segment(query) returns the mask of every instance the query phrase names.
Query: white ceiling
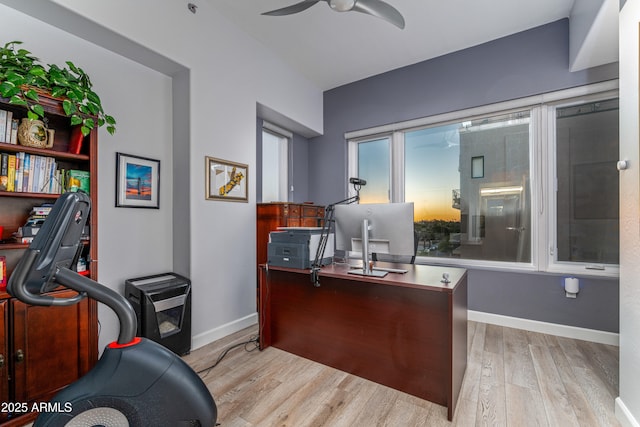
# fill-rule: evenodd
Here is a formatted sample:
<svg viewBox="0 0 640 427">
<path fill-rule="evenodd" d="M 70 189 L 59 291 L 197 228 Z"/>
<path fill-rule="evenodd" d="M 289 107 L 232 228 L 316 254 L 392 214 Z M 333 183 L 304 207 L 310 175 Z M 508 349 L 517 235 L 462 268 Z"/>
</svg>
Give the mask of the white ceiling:
<svg viewBox="0 0 640 427">
<path fill-rule="evenodd" d="M 378 18 L 356 12 L 339 13 L 332 10 L 322 1 L 301 13 L 279 17 L 261 15 L 261 13 L 297 3 L 299 0 L 210 0 L 213 6 L 321 88 L 325 90 L 404 66 L 446 54 L 558 20 L 569 17 L 574 3 L 585 0 L 386 0 L 403 14 L 407 26 L 402 30 Z"/>
</svg>

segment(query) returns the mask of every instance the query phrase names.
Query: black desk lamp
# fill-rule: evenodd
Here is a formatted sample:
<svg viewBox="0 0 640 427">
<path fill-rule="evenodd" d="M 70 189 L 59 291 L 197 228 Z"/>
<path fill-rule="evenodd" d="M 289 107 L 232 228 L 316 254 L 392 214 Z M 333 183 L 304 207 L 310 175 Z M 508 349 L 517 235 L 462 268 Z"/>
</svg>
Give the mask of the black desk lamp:
<svg viewBox="0 0 640 427">
<path fill-rule="evenodd" d="M 334 206 L 341 204 L 350 204 L 359 202 L 360 199 L 359 194 L 361 187 L 366 185 L 366 180 L 354 177 L 349 179 L 349 183 L 353 184 L 356 192 L 356 195 L 332 204 L 326 206 L 324 220 L 319 242 L 313 264 L 311 267 L 311 281 L 316 288 L 320 286 L 318 274 L 321 267 L 321 260 L 323 259 L 326 246 L 334 220 Z"/>
</svg>

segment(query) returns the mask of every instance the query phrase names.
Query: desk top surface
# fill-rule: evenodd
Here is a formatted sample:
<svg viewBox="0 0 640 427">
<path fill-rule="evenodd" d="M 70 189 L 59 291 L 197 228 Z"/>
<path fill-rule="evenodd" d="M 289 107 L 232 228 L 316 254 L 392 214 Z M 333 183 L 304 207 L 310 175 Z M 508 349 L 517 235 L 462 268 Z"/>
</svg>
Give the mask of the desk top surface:
<svg viewBox="0 0 640 427">
<path fill-rule="evenodd" d="M 325 277 L 329 277 L 354 281 L 373 283 L 414 288 L 422 288 L 445 292 L 452 292 L 466 275 L 468 271 L 463 268 L 434 266 L 430 265 L 403 264 L 397 263 L 377 262 L 375 266 L 408 270 L 406 273 L 389 273 L 383 277 L 362 276 L 348 273 L 354 267 L 344 263 L 337 263 L 322 267 L 319 274 L 319 278 Z M 269 266 L 269 270 L 283 271 L 292 272 L 300 274 L 310 274 L 310 270 L 300 269 L 294 269 L 285 267 Z M 448 273 L 450 283 L 442 283 L 443 273 Z"/>
</svg>

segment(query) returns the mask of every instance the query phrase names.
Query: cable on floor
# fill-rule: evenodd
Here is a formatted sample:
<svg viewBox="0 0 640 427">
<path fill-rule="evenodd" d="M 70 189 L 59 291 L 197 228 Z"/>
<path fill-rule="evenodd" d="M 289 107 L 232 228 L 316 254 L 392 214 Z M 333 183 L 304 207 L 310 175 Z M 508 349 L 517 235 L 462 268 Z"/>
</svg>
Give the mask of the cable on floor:
<svg viewBox="0 0 640 427">
<path fill-rule="evenodd" d="M 259 348 L 259 336 L 257 335 L 251 337 L 248 341 L 242 342 L 232 345 L 224 350 L 218 357 L 214 364 L 206 368 L 205 368 L 195 372 L 200 375 L 200 374 L 204 373 L 203 378 L 207 376 L 211 370 L 217 366 L 229 352 L 234 349 L 239 347 L 244 346 L 245 351 L 251 352 Z"/>
</svg>

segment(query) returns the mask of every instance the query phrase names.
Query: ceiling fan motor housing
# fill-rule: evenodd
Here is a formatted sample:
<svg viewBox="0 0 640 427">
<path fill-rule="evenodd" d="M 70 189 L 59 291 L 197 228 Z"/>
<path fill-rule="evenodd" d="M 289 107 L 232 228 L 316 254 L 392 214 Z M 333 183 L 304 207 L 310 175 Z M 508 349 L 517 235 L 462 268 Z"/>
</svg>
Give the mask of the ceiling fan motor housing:
<svg viewBox="0 0 640 427">
<path fill-rule="evenodd" d="M 344 12 L 352 10 L 357 0 L 330 0 L 329 3 L 330 7 L 335 11 Z"/>
</svg>

